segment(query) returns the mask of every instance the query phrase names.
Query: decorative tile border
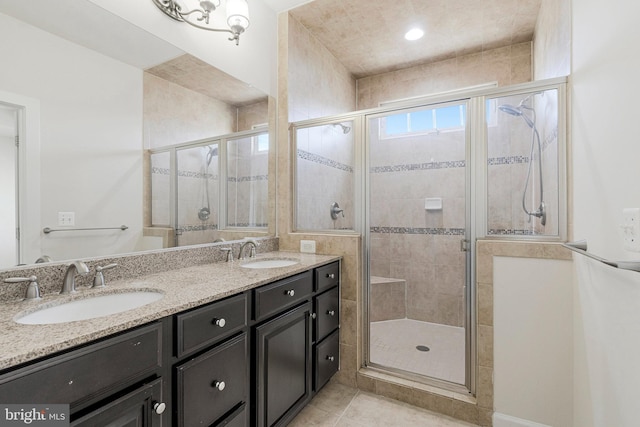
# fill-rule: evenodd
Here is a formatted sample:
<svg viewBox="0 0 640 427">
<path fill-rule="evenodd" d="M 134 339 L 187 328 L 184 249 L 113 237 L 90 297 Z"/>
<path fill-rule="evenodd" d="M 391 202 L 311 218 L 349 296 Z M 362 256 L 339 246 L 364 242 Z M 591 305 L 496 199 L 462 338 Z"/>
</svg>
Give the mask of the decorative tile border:
<svg viewBox="0 0 640 427">
<path fill-rule="evenodd" d="M 199 179 L 206 178 L 210 180 L 217 180 L 219 175 L 209 174 L 205 174 L 201 172 L 185 171 L 178 170 L 178 177 L 195 178 Z M 167 176 L 171 175 L 171 169 L 169 168 L 152 167 L 151 174 L 161 175 L 165 175 Z"/>
<path fill-rule="evenodd" d="M 466 160 L 457 160 L 455 161 L 433 162 L 409 164 L 393 165 L 370 167 L 370 173 L 379 173 L 402 172 L 424 170 L 449 169 L 456 168 L 462 168 L 466 167 Z M 487 160 L 489 166 L 518 164 L 529 163 L 529 157 L 525 156 L 505 156 L 503 157 L 494 157 Z"/>
<path fill-rule="evenodd" d="M 435 162 L 408 164 L 385 166 L 376 166 L 370 168 L 370 173 L 380 173 L 401 172 L 421 170 L 446 169 L 455 168 L 463 168 L 467 165 L 465 160 L 456 160 L 458 161 Z"/>
<path fill-rule="evenodd" d="M 354 171 L 353 167 L 333 160 L 319 155 L 302 150 L 298 149 L 297 154 L 298 159 L 308 160 L 315 163 L 333 168 L 351 173 L 355 172 Z"/>
<path fill-rule="evenodd" d="M 504 157 L 496 157 L 488 159 L 488 165 L 490 166 L 503 165 L 518 164 L 529 163 L 529 157 L 525 156 L 506 156 Z"/>
<path fill-rule="evenodd" d="M 487 232 L 488 235 L 500 235 L 521 236 L 526 236 L 539 235 L 534 230 L 518 229 L 489 229 Z"/>
<path fill-rule="evenodd" d="M 207 224 L 195 225 L 179 225 L 178 229 L 184 232 L 204 231 L 207 230 L 217 230 L 218 228 L 217 224 L 209 223 L 205 223 Z"/>
<path fill-rule="evenodd" d="M 267 228 L 269 224 L 265 223 L 229 223 L 228 226 L 231 227 L 240 227 L 263 228 Z"/>
<path fill-rule="evenodd" d="M 244 176 L 239 178 L 233 177 L 228 177 L 228 182 L 236 182 L 234 183 L 243 182 L 265 181 L 268 181 L 268 175 L 256 175 L 252 176 Z"/>
<path fill-rule="evenodd" d="M 433 235 L 440 235 L 463 236 L 465 235 L 465 228 L 423 228 L 401 227 L 378 227 L 374 226 L 369 228 L 371 233 L 390 234 L 410 234 Z"/>
</svg>

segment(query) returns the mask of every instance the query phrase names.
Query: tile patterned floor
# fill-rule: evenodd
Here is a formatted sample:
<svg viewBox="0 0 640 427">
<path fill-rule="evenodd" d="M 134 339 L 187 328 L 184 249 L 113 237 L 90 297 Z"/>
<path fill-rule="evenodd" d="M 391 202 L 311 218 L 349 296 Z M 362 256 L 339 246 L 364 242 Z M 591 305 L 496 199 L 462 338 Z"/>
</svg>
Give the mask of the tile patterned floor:
<svg viewBox="0 0 640 427">
<path fill-rule="evenodd" d="M 407 319 L 371 322 L 371 361 L 379 365 L 395 368 L 459 384 L 465 384 L 465 335 L 464 328 L 436 324 Z M 429 351 L 425 352 L 415 349 L 419 344 L 428 347 Z"/>
<path fill-rule="evenodd" d="M 289 427 L 429 427 L 477 427 L 477 426 L 397 401 L 368 393 L 334 382 L 329 382 L 299 414 L 289 425 Z"/>
</svg>

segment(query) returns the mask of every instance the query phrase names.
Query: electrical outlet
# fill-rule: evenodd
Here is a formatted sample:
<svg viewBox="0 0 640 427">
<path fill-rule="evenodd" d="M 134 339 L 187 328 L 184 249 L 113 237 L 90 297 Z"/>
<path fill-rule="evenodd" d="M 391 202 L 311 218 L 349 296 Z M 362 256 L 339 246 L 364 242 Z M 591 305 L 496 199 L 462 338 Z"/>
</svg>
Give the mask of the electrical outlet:
<svg viewBox="0 0 640 427">
<path fill-rule="evenodd" d="M 316 242 L 313 240 L 301 240 L 300 243 L 300 252 L 305 253 L 315 253 L 316 251 Z"/>
<path fill-rule="evenodd" d="M 75 224 L 75 212 L 58 212 L 58 225 L 61 226 L 74 226 Z"/>
<path fill-rule="evenodd" d="M 623 211 L 623 223 L 621 227 L 623 231 L 624 239 L 624 249 L 635 252 L 640 252 L 640 208 L 625 208 Z"/>
</svg>

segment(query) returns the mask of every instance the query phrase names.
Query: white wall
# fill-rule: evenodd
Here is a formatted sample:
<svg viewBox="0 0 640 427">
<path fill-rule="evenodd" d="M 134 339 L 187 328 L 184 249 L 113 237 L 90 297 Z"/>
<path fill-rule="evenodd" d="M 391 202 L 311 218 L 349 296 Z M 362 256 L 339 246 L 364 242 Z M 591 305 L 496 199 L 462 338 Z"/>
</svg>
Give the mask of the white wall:
<svg viewBox="0 0 640 427">
<path fill-rule="evenodd" d="M 507 416 L 522 420 L 521 424 L 501 424 L 513 426 L 530 426 L 540 424 L 544 426 L 563 427 L 572 426 L 573 349 L 572 334 L 572 263 L 567 261 L 526 258 L 494 257 L 494 408 L 499 421 Z"/>
<path fill-rule="evenodd" d="M 142 71 L 36 29 L 4 15 L 0 16 L 0 49 L 3 65 L 0 69 L 0 90 L 40 100 L 40 141 L 41 205 L 40 218 L 42 226 L 57 227 L 57 212 L 73 210 L 76 214 L 76 227 L 107 227 L 125 224 L 131 228 L 127 231 L 85 233 L 82 240 L 79 233 L 53 233 L 43 239 L 42 252 L 29 254 L 25 262 L 34 262 L 36 255 L 47 254 L 58 260 L 81 256 L 86 257 L 100 254 L 128 252 L 135 249 L 141 235 L 142 219 Z"/>
<path fill-rule="evenodd" d="M 640 191 L 635 187 L 640 180 L 637 100 L 640 96 L 640 84 L 637 71 L 640 67 L 640 26 L 637 19 L 640 14 L 640 3 L 623 0 L 582 0 L 573 2 L 572 66 L 573 74 L 571 87 L 573 143 L 574 238 L 587 238 L 590 251 L 609 259 L 640 259 L 640 254 L 627 252 L 622 247 L 618 226 L 623 207 L 640 207 Z M 637 386 L 640 382 L 640 341 L 637 327 L 640 323 L 640 274 L 614 272 L 596 265 L 590 260 L 576 258 L 577 284 L 575 295 L 575 426 L 622 427 L 638 425 Z"/>
</svg>

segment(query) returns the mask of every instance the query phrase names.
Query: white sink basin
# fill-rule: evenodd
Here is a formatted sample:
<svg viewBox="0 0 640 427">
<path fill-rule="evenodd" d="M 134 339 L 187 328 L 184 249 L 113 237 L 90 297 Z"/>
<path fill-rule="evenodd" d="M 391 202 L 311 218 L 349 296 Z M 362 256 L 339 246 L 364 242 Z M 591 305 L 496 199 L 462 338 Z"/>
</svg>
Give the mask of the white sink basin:
<svg viewBox="0 0 640 427">
<path fill-rule="evenodd" d="M 286 267 L 298 264 L 298 260 L 284 259 L 270 259 L 266 260 L 262 260 L 250 261 L 240 265 L 244 268 L 256 269 L 277 268 Z"/>
<path fill-rule="evenodd" d="M 20 315 L 14 319 L 17 323 L 24 324 L 52 324 L 91 319 L 111 315 L 140 307 L 159 300 L 164 297 L 163 293 L 151 291 L 131 291 L 131 292 L 108 294 L 81 299 L 74 300 L 69 302 L 35 311 L 24 315 Z"/>
</svg>

